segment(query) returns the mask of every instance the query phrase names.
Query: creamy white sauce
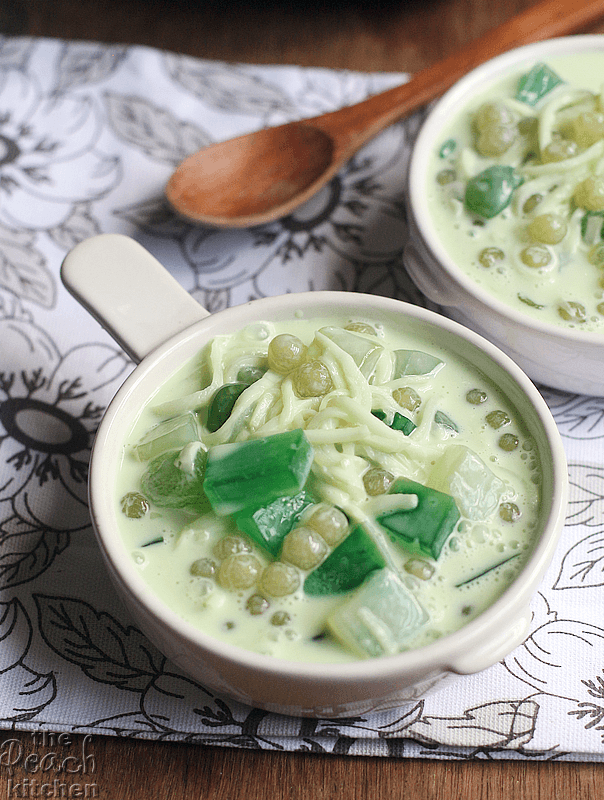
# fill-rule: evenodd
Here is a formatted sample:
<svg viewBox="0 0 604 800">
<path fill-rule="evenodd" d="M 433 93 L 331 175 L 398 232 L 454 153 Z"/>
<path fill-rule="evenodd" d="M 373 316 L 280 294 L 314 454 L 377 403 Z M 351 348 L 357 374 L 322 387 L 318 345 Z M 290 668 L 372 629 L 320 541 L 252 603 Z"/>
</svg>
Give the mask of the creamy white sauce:
<svg viewBox="0 0 604 800">
<path fill-rule="evenodd" d="M 365 520 L 391 567 L 426 612 L 427 622 L 405 642 L 405 648 L 419 647 L 459 628 L 494 602 L 517 575 L 531 551 L 539 508 L 541 474 L 538 454 L 521 418 L 500 390 L 469 364 L 427 341 L 408 336 L 404 330 L 385 330 L 371 319 L 378 336 L 364 338 L 383 346 L 385 358 L 396 349 L 421 350 L 445 362 L 431 374 L 367 383 L 348 354 L 330 346 L 321 354 L 331 371 L 335 389 L 319 402 L 299 399 L 286 386 L 269 412 L 258 382 L 250 388 L 251 408 L 234 414 L 215 434 L 200 426 L 202 442 L 208 448 L 232 438 L 243 439 L 301 425 L 305 419 L 314 450 L 313 482 L 323 501 L 338 504 L 352 519 Z M 226 535 L 241 535 L 231 517 L 210 513 L 197 517 L 190 513 L 153 507 L 142 519 L 129 519 L 118 510 L 126 492 L 138 491 L 146 464 L 135 457 L 133 447 L 161 420 L 185 409 L 193 397 L 206 403 L 226 375 L 233 380 L 233 360 L 245 359 L 251 351 L 260 362 L 272 336 L 281 332 L 293 333 L 310 346 L 317 330 L 333 320 L 293 320 L 285 325 L 256 325 L 214 344 L 214 376 L 208 365 L 208 349 L 159 390 L 139 417 L 125 446 L 115 497 L 126 547 L 152 590 L 182 617 L 211 635 L 242 647 L 279 657 L 304 661 L 349 661 L 358 657 L 325 634 L 325 618 L 345 597 L 306 597 L 301 587 L 291 596 L 269 600 L 270 608 L 265 614 L 251 615 L 245 605 L 255 588 L 237 592 L 225 591 L 215 579 L 191 575 L 191 564 L 201 558 L 217 560 L 214 547 Z M 414 508 L 417 498 L 413 495 L 369 497 L 363 489 L 362 472 L 370 464 L 378 464 L 397 477 L 405 477 L 444 491 L 450 465 L 459 462 L 460 448 L 469 448 L 491 471 L 495 503 L 482 497 L 489 514 L 463 515 L 437 561 L 393 543 L 372 517 L 380 503 Z M 395 407 L 418 426 L 408 437 L 385 426 L 370 414 L 371 408 Z M 410 386 L 421 397 L 421 404 L 414 412 L 396 405 L 392 398 L 392 390 Z M 502 502 L 514 503 L 522 513 L 513 523 L 502 519 L 498 510 Z M 423 580 L 406 571 L 404 564 L 417 558 L 431 576 Z M 266 392 L 274 392 L 287 380 L 268 371 L 263 379 Z M 494 411 L 507 413 L 510 423 L 496 430 L 486 420 Z M 497 444 L 504 433 L 516 438 L 518 445 L 508 452 Z M 273 558 L 254 544 L 251 550 L 264 568 Z M 477 405 L 465 399 L 470 390 L 481 390 L 488 399 Z M 286 611 L 291 620 L 282 626 L 270 623 L 275 611 Z M 456 424 L 458 432 L 434 421 L 435 414 Z M 335 443 L 321 443 L 320 433 L 330 434 Z M 187 452 L 187 470 L 192 471 L 191 452 Z M 382 379 L 389 370 L 382 364 Z M 258 426 L 252 435 L 248 427 Z"/>
</svg>

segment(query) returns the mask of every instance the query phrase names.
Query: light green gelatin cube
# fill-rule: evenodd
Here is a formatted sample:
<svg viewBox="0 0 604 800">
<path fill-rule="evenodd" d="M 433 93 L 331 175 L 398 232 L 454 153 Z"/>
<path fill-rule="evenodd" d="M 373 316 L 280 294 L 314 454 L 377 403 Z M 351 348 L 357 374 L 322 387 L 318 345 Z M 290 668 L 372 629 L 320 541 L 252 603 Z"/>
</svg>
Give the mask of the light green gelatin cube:
<svg viewBox="0 0 604 800">
<path fill-rule="evenodd" d="M 330 631 L 347 650 L 362 658 L 397 654 L 406 648 L 406 643 L 428 620 L 428 616 L 415 597 L 409 592 L 396 574 L 388 569 L 381 569 L 373 572 L 353 595 L 331 612 L 327 619 L 327 626 Z"/>
<path fill-rule="evenodd" d="M 359 369 L 367 380 L 373 373 L 379 357 L 383 351 L 383 347 L 379 344 L 363 337 L 341 328 L 333 327 L 328 326 L 320 329 L 321 333 L 331 340 L 339 347 L 350 355 L 354 360 Z"/>
<path fill-rule="evenodd" d="M 430 477 L 430 485 L 452 496 L 463 515 L 470 519 L 479 520 L 487 519 L 498 508 L 506 489 L 505 483 L 493 473 L 475 453 L 463 445 L 454 445 L 449 447 L 437 462 Z"/>
<path fill-rule="evenodd" d="M 146 498 L 160 507 L 186 509 L 196 513 L 210 510 L 210 506 L 202 488 L 207 456 L 207 451 L 201 442 L 187 444 L 182 451 L 173 451 L 159 456 L 151 461 L 141 479 L 141 487 Z"/>
<path fill-rule="evenodd" d="M 301 428 L 271 436 L 242 442 L 218 445 L 210 449 L 204 484 L 204 490 L 216 513 L 223 515 L 237 513 L 249 507 L 258 507 L 284 496 L 293 495 L 301 491 L 308 477 L 312 464 L 313 450 Z"/>
<path fill-rule="evenodd" d="M 149 431 L 133 448 L 134 455 L 141 461 L 147 461 L 171 450 L 180 449 L 190 442 L 199 440 L 199 428 L 196 415 L 191 411 L 177 417 L 160 422 Z"/>
<path fill-rule="evenodd" d="M 426 375 L 436 372 L 437 368 L 443 364 L 442 360 L 430 354 L 420 351 L 403 349 L 394 351 L 394 362 L 393 379 L 411 375 Z"/>
<path fill-rule="evenodd" d="M 522 76 L 518 84 L 516 95 L 516 99 L 525 103 L 531 106 L 535 106 L 542 98 L 558 85 L 562 83 L 562 79 L 549 67 L 546 64 L 538 63 L 526 74 Z"/>
<path fill-rule="evenodd" d="M 459 519 L 460 514 L 453 498 L 449 495 L 405 478 L 398 478 L 392 486 L 389 494 L 408 494 L 417 496 L 416 504 L 411 508 L 396 509 L 376 516 L 378 523 L 387 530 L 393 540 L 403 544 L 404 548 L 425 553 L 437 560 L 447 539 L 454 529 Z"/>
<path fill-rule="evenodd" d="M 317 502 L 308 492 L 303 491 L 291 496 L 281 497 L 264 506 L 244 510 L 235 516 L 236 525 L 255 542 L 276 557 L 279 555 L 285 536 L 290 532 L 306 507 Z"/>
</svg>

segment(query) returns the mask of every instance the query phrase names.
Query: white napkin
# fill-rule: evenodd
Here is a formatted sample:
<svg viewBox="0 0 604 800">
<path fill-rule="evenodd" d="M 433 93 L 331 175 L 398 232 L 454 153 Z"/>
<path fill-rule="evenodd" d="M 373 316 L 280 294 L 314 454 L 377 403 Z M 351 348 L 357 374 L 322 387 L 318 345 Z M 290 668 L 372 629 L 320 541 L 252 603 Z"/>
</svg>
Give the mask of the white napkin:
<svg viewBox="0 0 604 800">
<path fill-rule="evenodd" d="M 212 311 L 265 295 L 312 289 L 362 290 L 427 304 L 404 273 L 401 255 L 406 233 L 403 194 L 404 167 L 421 114 L 390 128 L 352 160 L 327 189 L 291 217 L 252 230 L 221 231 L 191 226 L 171 215 L 161 197 L 166 179 L 182 157 L 208 142 L 336 108 L 404 80 L 402 75 L 369 75 L 292 67 L 258 67 L 204 61 L 144 48 L 0 37 L 0 715 L 3 728 L 84 732 L 191 741 L 237 747 L 387 756 L 601 760 L 604 749 L 604 621 L 601 610 L 604 573 L 604 400 L 545 391 L 567 447 L 573 486 L 568 521 L 559 550 L 536 598 L 531 638 L 501 663 L 479 675 L 462 679 L 414 706 L 341 721 L 286 718 L 251 709 L 216 696 L 178 671 L 133 626 L 110 586 L 89 522 L 86 501 L 86 478 L 91 436 L 107 403 L 133 365 L 61 285 L 57 274 L 66 251 L 83 238 L 101 232 L 129 233 L 151 250 L 204 306 Z"/>
</svg>

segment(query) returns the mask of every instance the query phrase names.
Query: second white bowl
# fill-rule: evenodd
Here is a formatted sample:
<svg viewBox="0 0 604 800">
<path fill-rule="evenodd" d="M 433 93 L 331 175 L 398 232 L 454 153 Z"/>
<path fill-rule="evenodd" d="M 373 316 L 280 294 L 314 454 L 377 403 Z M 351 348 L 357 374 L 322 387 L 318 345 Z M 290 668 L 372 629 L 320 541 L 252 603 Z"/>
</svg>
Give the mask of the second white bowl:
<svg viewBox="0 0 604 800">
<path fill-rule="evenodd" d="M 407 196 L 410 230 L 410 238 L 404 254 L 405 265 L 413 281 L 428 298 L 442 307 L 444 313 L 488 338 L 515 360 L 533 380 L 551 387 L 575 393 L 604 395 L 604 333 L 592 332 L 566 328 L 545 322 L 518 311 L 478 285 L 449 253 L 429 205 L 426 189 L 430 161 L 442 142 L 443 132 L 455 115 L 477 95 L 506 76 L 556 56 L 587 52 L 601 52 L 604 65 L 604 35 L 568 37 L 545 41 L 511 51 L 488 62 L 467 75 L 445 94 L 430 112 L 418 136 L 409 166 Z"/>
</svg>

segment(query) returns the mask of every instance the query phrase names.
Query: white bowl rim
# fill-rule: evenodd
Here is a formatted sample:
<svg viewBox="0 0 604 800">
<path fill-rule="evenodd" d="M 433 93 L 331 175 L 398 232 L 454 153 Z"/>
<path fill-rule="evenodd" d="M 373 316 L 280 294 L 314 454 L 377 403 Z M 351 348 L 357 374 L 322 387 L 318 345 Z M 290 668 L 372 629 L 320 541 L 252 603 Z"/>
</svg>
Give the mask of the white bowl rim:
<svg viewBox="0 0 604 800">
<path fill-rule="evenodd" d="M 455 282 L 478 302 L 492 309 L 518 326 L 537 331 L 545 335 L 563 339 L 575 345 L 580 344 L 596 347 L 604 345 L 602 333 L 560 326 L 540 320 L 514 308 L 480 287 L 469 275 L 460 268 L 441 242 L 433 225 L 425 191 L 427 165 L 442 127 L 440 116 L 446 117 L 451 108 L 458 108 L 465 103 L 479 83 L 483 85 L 500 80 L 504 72 L 516 69 L 521 63 L 549 55 L 555 56 L 574 53 L 583 50 L 597 51 L 604 50 L 604 34 L 585 34 L 544 40 L 516 48 L 492 59 L 471 71 L 446 92 L 432 107 L 422 125 L 414 145 L 408 168 L 408 203 L 412 210 L 413 224 L 420 236 L 422 243 Z"/>
<path fill-rule="evenodd" d="M 100 546 L 120 581 L 132 598 L 177 635 L 225 660 L 272 675 L 311 681 L 319 676 L 325 681 L 380 680 L 404 671 L 421 671 L 430 675 L 435 668 L 450 669 L 454 661 L 453 650 L 462 651 L 483 629 L 498 623 L 504 627 L 510 623 L 506 610 L 512 592 L 517 597 L 520 584 L 524 586 L 524 602 L 527 607 L 537 588 L 535 575 L 541 576 L 550 560 L 557 541 L 554 531 L 562 528 L 567 496 L 567 478 L 566 461 L 560 435 L 546 403 L 525 373 L 504 353 L 481 336 L 451 320 L 425 308 L 385 297 L 338 291 L 319 291 L 257 300 L 213 314 L 170 339 L 145 358 L 127 379 L 109 405 L 101 422 L 93 448 L 90 473 L 90 510 Z M 359 310 L 364 302 L 390 312 L 402 313 L 444 329 L 486 353 L 498 367 L 508 373 L 536 414 L 552 454 L 551 474 L 552 500 L 550 509 L 543 517 L 541 536 L 522 571 L 512 584 L 489 608 L 458 631 L 421 648 L 392 656 L 341 663 L 291 661 L 246 650 L 213 637 L 186 621 L 153 594 L 133 563 L 118 530 L 114 530 L 106 508 L 94 498 L 107 494 L 107 465 L 102 453 L 111 437 L 115 420 L 120 418 L 138 384 L 171 352 L 198 336 L 198 331 L 213 321 L 219 323 L 223 316 L 254 305 L 255 320 L 263 308 L 279 303 L 293 311 L 303 296 L 312 296 L 312 302 L 323 303 L 341 301 L 343 296 Z"/>
</svg>

